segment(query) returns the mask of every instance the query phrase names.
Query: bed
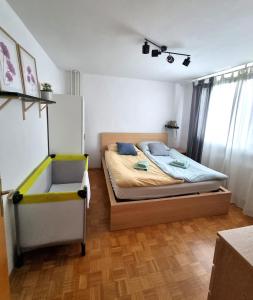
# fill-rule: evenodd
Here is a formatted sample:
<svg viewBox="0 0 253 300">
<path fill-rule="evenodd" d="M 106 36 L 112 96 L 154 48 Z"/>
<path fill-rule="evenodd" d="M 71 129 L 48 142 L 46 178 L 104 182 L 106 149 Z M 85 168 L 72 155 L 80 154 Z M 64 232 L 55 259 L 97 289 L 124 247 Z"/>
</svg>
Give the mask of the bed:
<svg viewBox="0 0 253 300">
<path fill-rule="evenodd" d="M 131 228 L 175 221 L 179 221 L 192 218 L 217 215 L 228 213 L 231 196 L 231 192 L 221 186 L 219 181 L 213 181 L 194 183 L 183 183 L 172 185 L 172 184 L 153 187 L 118 187 L 106 164 L 105 155 L 108 146 L 117 142 L 127 142 L 135 144 L 145 141 L 158 141 L 167 144 L 168 140 L 168 133 L 101 133 L 100 137 L 102 160 L 102 166 L 104 173 L 110 201 L 110 229 L 115 230 Z"/>
</svg>

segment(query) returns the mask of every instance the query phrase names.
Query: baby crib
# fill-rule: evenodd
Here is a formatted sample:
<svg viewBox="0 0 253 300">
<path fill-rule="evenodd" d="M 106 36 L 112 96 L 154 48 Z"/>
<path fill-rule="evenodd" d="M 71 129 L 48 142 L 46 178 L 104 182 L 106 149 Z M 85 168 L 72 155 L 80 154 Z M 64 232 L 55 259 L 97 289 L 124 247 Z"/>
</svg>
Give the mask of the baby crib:
<svg viewBox="0 0 253 300">
<path fill-rule="evenodd" d="M 88 155 L 65 155 L 58 154 L 48 156 L 26 179 L 18 188 L 12 197 L 14 205 L 14 209 L 16 225 L 17 249 L 16 267 L 23 265 L 23 253 L 32 249 L 40 247 L 75 242 L 81 242 L 81 254 L 85 256 L 86 224 L 86 208 L 89 207 L 90 195 L 90 187 L 88 173 Z"/>
</svg>

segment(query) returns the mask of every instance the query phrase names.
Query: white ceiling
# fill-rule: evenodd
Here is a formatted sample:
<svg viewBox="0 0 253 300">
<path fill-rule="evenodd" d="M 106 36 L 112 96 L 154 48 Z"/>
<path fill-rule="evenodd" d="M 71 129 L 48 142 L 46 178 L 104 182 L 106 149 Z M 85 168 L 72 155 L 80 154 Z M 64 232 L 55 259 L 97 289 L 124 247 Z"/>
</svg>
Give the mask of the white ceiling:
<svg viewBox="0 0 253 300">
<path fill-rule="evenodd" d="M 83 72 L 137 78 L 172 81 L 188 80 L 248 62 L 253 61 L 253 42 L 252 35 L 253 19 L 252 15 L 253 7 L 253 0 L 247 0 L 156 0 L 34 0 L 7 0 L 42 46 L 58 66 L 67 69 L 77 69 Z M 188 68 L 182 66 L 182 57 L 177 57 L 174 64 L 167 64 L 165 54 L 157 58 L 152 58 L 148 55 L 141 55 L 141 48 L 145 37 L 150 38 L 156 42 L 167 45 L 171 51 L 177 51 L 191 54 L 192 62 Z"/>
</svg>

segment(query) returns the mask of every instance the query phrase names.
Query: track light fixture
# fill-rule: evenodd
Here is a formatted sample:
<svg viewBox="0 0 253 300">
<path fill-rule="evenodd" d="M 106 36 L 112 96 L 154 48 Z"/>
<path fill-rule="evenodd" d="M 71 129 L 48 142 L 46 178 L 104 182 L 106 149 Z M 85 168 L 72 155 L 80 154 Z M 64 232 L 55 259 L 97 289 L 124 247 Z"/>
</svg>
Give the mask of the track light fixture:
<svg viewBox="0 0 253 300">
<path fill-rule="evenodd" d="M 188 58 L 185 58 L 182 64 L 187 67 L 188 67 L 191 61 L 190 60 L 190 56 L 186 57 Z"/>
<path fill-rule="evenodd" d="M 174 58 L 170 53 L 169 56 L 167 58 L 167 62 L 169 63 L 173 63 L 175 59 Z"/>
<path fill-rule="evenodd" d="M 142 53 L 145 54 L 149 54 L 150 48 L 150 46 L 149 46 L 147 41 L 146 40 L 142 48 Z"/>
<path fill-rule="evenodd" d="M 167 50 L 167 46 L 163 45 L 160 47 L 161 51 L 162 52 L 168 51 Z"/>
<path fill-rule="evenodd" d="M 172 56 L 172 54 L 175 55 L 184 56 L 186 57 L 183 62 L 182 64 L 187 67 L 188 67 L 191 62 L 190 56 L 189 54 L 179 53 L 175 52 L 167 51 L 167 46 L 163 45 L 161 46 L 147 39 L 146 38 L 144 44 L 142 47 L 142 53 L 145 54 L 149 54 L 150 49 L 150 45 L 148 44 L 151 44 L 157 48 L 159 49 L 153 49 L 151 52 L 151 56 L 153 57 L 157 57 L 163 53 L 168 53 L 167 60 L 168 63 L 172 64 L 175 60 L 174 56 Z"/>
<path fill-rule="evenodd" d="M 154 57 L 158 57 L 161 53 L 162 52 L 156 49 L 153 49 L 151 53 L 151 56 Z"/>
</svg>

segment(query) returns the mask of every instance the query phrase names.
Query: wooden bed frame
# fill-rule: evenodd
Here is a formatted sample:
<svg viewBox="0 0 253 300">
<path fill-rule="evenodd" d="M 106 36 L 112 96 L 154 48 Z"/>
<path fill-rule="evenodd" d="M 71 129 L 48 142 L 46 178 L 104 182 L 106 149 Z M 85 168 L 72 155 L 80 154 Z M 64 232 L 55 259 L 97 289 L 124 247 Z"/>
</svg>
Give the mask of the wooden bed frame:
<svg viewBox="0 0 253 300">
<path fill-rule="evenodd" d="M 173 196 L 164 198 L 141 200 L 124 200 L 124 202 L 117 202 L 111 183 L 104 157 L 104 152 L 109 144 L 117 143 L 116 141 L 133 143 L 135 144 L 142 141 L 154 140 L 163 142 L 167 144 L 168 140 L 168 136 L 167 133 L 101 133 L 100 135 L 102 158 L 102 165 L 106 181 L 110 202 L 110 230 L 117 230 L 169 222 L 175 221 L 179 221 L 192 218 L 219 215 L 228 213 L 231 196 L 231 192 L 222 187 L 216 192 L 201 193 L 192 195 Z"/>
</svg>

